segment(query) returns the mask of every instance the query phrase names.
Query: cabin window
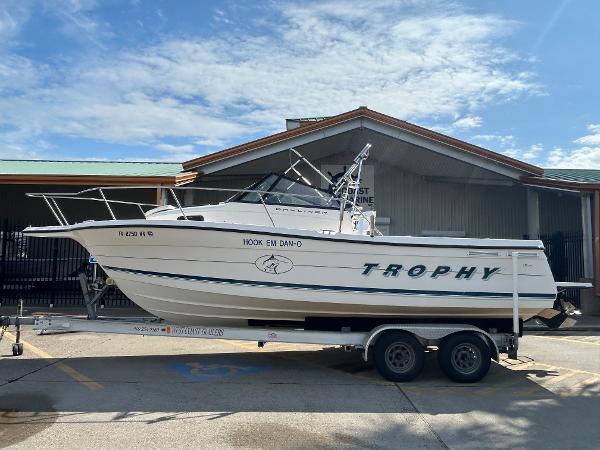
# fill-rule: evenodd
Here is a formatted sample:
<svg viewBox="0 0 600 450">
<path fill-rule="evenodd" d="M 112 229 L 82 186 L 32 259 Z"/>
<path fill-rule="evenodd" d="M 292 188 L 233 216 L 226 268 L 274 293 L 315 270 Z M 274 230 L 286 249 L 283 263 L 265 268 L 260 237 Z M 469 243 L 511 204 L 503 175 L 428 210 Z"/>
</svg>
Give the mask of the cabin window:
<svg viewBox="0 0 600 450">
<path fill-rule="evenodd" d="M 204 217 L 201 215 L 187 215 L 187 219 L 187 220 L 196 221 L 204 221 Z M 180 216 L 176 219 L 179 220 L 186 220 L 186 218 L 184 216 Z"/>
<path fill-rule="evenodd" d="M 338 209 L 340 205 L 339 201 L 331 196 L 328 192 L 281 175 L 270 174 L 262 180 L 249 188 L 249 190 L 266 191 L 263 195 L 263 200 L 266 204 L 279 205 Z M 230 201 L 246 202 L 251 203 L 262 203 L 258 193 L 252 192 L 246 192 L 233 197 Z"/>
</svg>

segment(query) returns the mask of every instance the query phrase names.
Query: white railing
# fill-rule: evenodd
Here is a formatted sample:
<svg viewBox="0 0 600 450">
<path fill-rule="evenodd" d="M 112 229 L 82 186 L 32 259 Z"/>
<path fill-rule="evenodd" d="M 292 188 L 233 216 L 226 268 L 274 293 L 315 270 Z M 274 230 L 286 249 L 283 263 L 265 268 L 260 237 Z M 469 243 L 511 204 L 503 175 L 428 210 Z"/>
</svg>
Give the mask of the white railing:
<svg viewBox="0 0 600 450">
<path fill-rule="evenodd" d="M 92 201 L 104 203 L 110 216 L 111 220 L 118 220 L 110 204 L 116 204 L 137 206 L 142 214 L 143 218 L 146 218 L 146 212 L 143 207 L 155 208 L 165 206 L 160 204 L 111 199 L 106 196 L 105 191 L 129 190 L 142 189 L 165 189 L 169 191 L 174 200 L 177 207 L 185 220 L 189 220 L 175 190 L 183 191 L 190 190 L 222 192 L 239 193 L 257 193 L 266 213 L 275 227 L 273 221 L 263 197 L 265 195 L 270 195 L 280 197 L 307 198 L 313 198 L 323 202 L 324 198 L 323 194 L 319 195 L 313 195 L 267 191 L 247 189 L 215 188 L 193 186 L 189 187 L 137 186 L 110 186 L 106 187 L 97 187 L 70 193 L 42 192 L 44 193 L 26 193 L 28 197 L 43 199 L 60 225 L 70 225 L 56 200 L 69 200 Z M 340 202 L 338 198 L 329 195 L 329 203 Z M 93 193 L 97 193 L 99 197 L 86 196 Z M 304 207 L 311 207 L 318 208 L 318 206 L 307 206 Z"/>
<path fill-rule="evenodd" d="M 290 167 L 284 172 L 284 176 L 291 172 L 297 174 L 296 182 L 302 179 L 308 187 L 314 189 L 315 195 L 244 189 L 214 188 L 194 186 L 176 187 L 152 186 L 122 186 L 98 187 L 87 189 L 72 193 L 26 193 L 28 197 L 39 198 L 43 199 L 60 225 L 65 226 L 70 224 L 56 200 L 81 200 L 103 202 L 112 220 L 117 220 L 111 204 L 133 205 L 138 207 L 142 214 L 143 218 L 147 218 L 143 207 L 155 208 L 166 205 L 111 199 L 106 197 L 105 191 L 114 190 L 141 189 L 165 189 L 169 191 L 184 219 L 189 220 L 175 190 L 192 190 L 243 193 L 256 193 L 271 223 L 275 227 L 275 223 L 268 209 L 263 196 L 270 195 L 279 197 L 308 198 L 318 199 L 317 205 L 296 205 L 288 203 L 286 205 L 313 208 L 320 208 L 319 203 L 333 204 L 338 202 L 340 214 L 339 223 L 339 231 L 341 232 L 345 211 L 349 206 L 353 215 L 359 215 L 370 224 L 370 235 L 383 235 L 374 225 L 373 216 L 367 217 L 356 204 L 363 162 L 368 158 L 371 144 L 367 143 L 354 159 L 353 163 L 335 183 L 295 149 L 290 148 Z M 297 168 L 300 162 L 305 163 L 327 182 L 333 193 L 333 196 L 314 187 L 302 174 Z M 89 194 L 98 192 L 99 197 L 88 196 Z M 292 163 L 292 156 L 297 159 Z"/>
</svg>

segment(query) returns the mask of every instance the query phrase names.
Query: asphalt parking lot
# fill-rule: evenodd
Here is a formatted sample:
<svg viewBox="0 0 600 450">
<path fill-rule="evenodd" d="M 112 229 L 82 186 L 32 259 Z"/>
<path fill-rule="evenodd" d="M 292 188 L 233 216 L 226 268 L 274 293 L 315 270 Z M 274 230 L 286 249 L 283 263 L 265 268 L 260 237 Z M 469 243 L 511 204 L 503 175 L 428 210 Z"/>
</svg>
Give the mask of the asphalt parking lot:
<svg viewBox="0 0 600 450">
<path fill-rule="evenodd" d="M 522 338 L 520 360 L 505 360 L 493 366 L 488 376 L 479 384 L 461 385 L 448 381 L 438 369 L 433 352 L 429 355 L 424 373 L 412 383 L 396 384 L 382 380 L 370 366 L 363 364 L 359 353 L 315 346 L 273 344 L 261 349 L 248 342 L 68 333 L 41 336 L 26 328 L 24 356 L 9 357 L 13 335 L 8 333 L 0 346 L 0 448 L 161 448 L 265 448 L 269 449 L 328 448 L 474 448 L 598 448 L 600 436 L 600 333 L 555 334 L 539 333 Z"/>
</svg>

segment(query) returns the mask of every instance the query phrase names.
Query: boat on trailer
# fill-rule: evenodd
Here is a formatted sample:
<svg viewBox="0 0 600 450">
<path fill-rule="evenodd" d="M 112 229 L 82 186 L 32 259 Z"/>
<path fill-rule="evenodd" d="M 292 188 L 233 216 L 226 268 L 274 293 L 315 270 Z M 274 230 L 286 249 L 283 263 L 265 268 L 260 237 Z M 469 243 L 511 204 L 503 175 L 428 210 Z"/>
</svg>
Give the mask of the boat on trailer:
<svg viewBox="0 0 600 450">
<path fill-rule="evenodd" d="M 438 345 L 449 374 L 453 370 L 458 381 L 476 381 L 488 371 L 490 358 L 502 350 L 516 355 L 520 323 L 555 305 L 558 284 L 554 281 L 541 241 L 437 237 L 383 236 L 375 226 L 376 211 L 366 211 L 356 204 L 363 162 L 367 159 L 372 145 L 366 144 L 342 176 L 332 180 L 294 149 L 289 150 L 295 161 L 284 173 L 267 175 L 247 189 L 238 190 L 228 200 L 215 205 L 182 207 L 175 188 L 169 189 L 175 204 L 163 206 L 111 200 L 105 195 L 111 188 L 97 188 L 72 194 L 28 194 L 45 200 L 60 225 L 24 229 L 25 236 L 74 239 L 89 251 L 119 288 L 137 305 L 173 326 L 242 328 L 247 327 L 278 327 L 327 332 L 370 332 L 364 353 L 377 340 L 375 356 L 379 370 L 389 379 L 404 380 L 417 376 L 422 346 Z M 95 192 L 100 196 L 89 200 L 104 201 L 111 219 L 68 224 L 57 200 L 86 198 Z M 141 219 L 118 220 L 110 205 L 114 203 L 132 203 L 144 213 Z M 318 189 L 299 170 L 300 165 L 308 165 L 327 183 L 328 189 Z M 477 370 L 460 374 L 461 359 L 479 362 Z M 415 333 L 415 327 L 424 327 L 428 332 Z M 213 190 L 200 186 L 185 189 Z"/>
<path fill-rule="evenodd" d="M 359 188 L 361 167 L 371 148 L 367 144 L 337 183 L 318 171 L 330 185 L 329 191 L 310 185 L 295 165 L 285 174 L 270 174 L 228 200 L 216 205 L 182 207 L 174 194 L 177 205 L 152 208 L 141 219 L 89 221 L 73 224 L 64 223 L 59 208 L 52 208 L 61 222 L 60 226 L 30 227 L 23 231 L 28 236 L 74 239 L 88 250 L 122 291 L 137 305 L 162 319 L 181 324 L 242 326 L 254 323 L 296 323 L 329 328 L 343 326 L 360 327 L 361 319 L 367 324 L 417 318 L 472 321 L 508 319 L 509 327 L 512 314 L 512 252 L 519 252 L 520 317 L 525 320 L 554 305 L 557 289 L 540 240 L 475 239 L 436 237 L 382 236 L 374 226 L 375 211 L 362 211 L 354 201 Z"/>
</svg>

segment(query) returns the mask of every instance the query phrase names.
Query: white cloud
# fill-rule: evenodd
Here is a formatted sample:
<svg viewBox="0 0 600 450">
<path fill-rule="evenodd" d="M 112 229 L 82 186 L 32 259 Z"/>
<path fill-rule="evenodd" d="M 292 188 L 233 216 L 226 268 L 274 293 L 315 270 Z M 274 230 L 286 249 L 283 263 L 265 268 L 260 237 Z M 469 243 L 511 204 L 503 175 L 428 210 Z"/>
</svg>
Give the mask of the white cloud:
<svg viewBox="0 0 600 450">
<path fill-rule="evenodd" d="M 590 134 L 584 136 L 579 138 L 574 141 L 575 143 L 590 146 L 600 146 L 600 124 L 591 124 L 587 127 L 590 132 Z"/>
<path fill-rule="evenodd" d="M 466 130 L 474 128 L 481 127 L 483 120 L 480 116 L 465 116 L 457 120 L 452 124 L 452 128 L 460 130 Z"/>
<path fill-rule="evenodd" d="M 591 124 L 587 126 L 589 133 L 575 140 L 574 143 L 579 145 L 576 148 L 568 150 L 557 148 L 551 151 L 545 163 L 545 167 L 554 168 L 600 169 L 600 125 L 596 124 Z"/>
<path fill-rule="evenodd" d="M 535 164 L 539 164 L 539 158 L 544 149 L 543 145 L 539 143 L 532 144 L 524 148 L 518 145 L 514 136 L 512 135 L 484 134 L 471 136 L 471 141 L 491 150 L 495 151 L 510 157 Z"/>
<path fill-rule="evenodd" d="M 507 135 L 485 134 L 480 134 L 478 135 L 472 136 L 471 140 L 475 142 L 480 141 L 478 142 L 490 143 L 498 145 L 502 148 L 513 147 L 515 143 L 515 137 L 512 135 Z"/>
<path fill-rule="evenodd" d="M 157 144 L 153 147 L 164 152 L 162 159 L 170 161 L 183 161 L 187 160 L 192 159 L 196 156 L 195 147 L 194 145 L 188 144 L 180 145 L 166 144 Z"/>
<path fill-rule="evenodd" d="M 524 160 L 528 162 L 535 162 L 543 151 L 543 145 L 540 143 L 536 143 L 538 144 L 533 144 L 526 149 L 522 152 L 521 157 Z"/>
<path fill-rule="evenodd" d="M 192 143 L 223 143 L 281 130 L 286 117 L 336 114 L 363 105 L 403 119 L 414 120 L 451 118 L 456 129 L 467 130 L 481 125 L 481 118 L 472 113 L 488 104 L 513 100 L 520 96 L 540 92 L 529 71 L 514 68 L 526 63 L 502 46 L 499 40 L 515 26 L 512 22 L 495 15 L 475 15 L 457 6 L 432 0 L 399 2 L 388 0 L 368 2 L 358 8 L 349 8 L 345 2 L 331 0 L 308 5 L 297 3 L 273 4 L 275 10 L 263 16 L 253 29 L 232 27 L 230 31 L 202 39 L 165 37 L 155 45 L 107 52 L 102 56 L 92 51 L 50 69 L 16 55 L 28 75 L 23 77 L 20 71 L 0 70 L 0 88 L 6 87 L 0 98 L 0 122 L 36 140 L 55 134 L 112 143 L 158 146 L 174 138 Z M 69 24 L 92 36 L 99 32 L 89 14 L 94 2 L 68 2 Z M 0 152 L 5 138 L 0 130 Z"/>
<path fill-rule="evenodd" d="M 156 147 L 158 149 L 170 152 L 190 152 L 194 150 L 194 146 L 186 144 L 187 145 L 182 145 L 162 144 L 157 144 Z"/>
<path fill-rule="evenodd" d="M 30 13 L 30 5 L 28 1 L 22 0 L 4 0 L 0 5 L 0 59 L 4 58 L 1 53 L 3 49 L 9 48 L 15 44 L 15 38 L 19 33 L 24 23 L 29 19 Z"/>
</svg>

